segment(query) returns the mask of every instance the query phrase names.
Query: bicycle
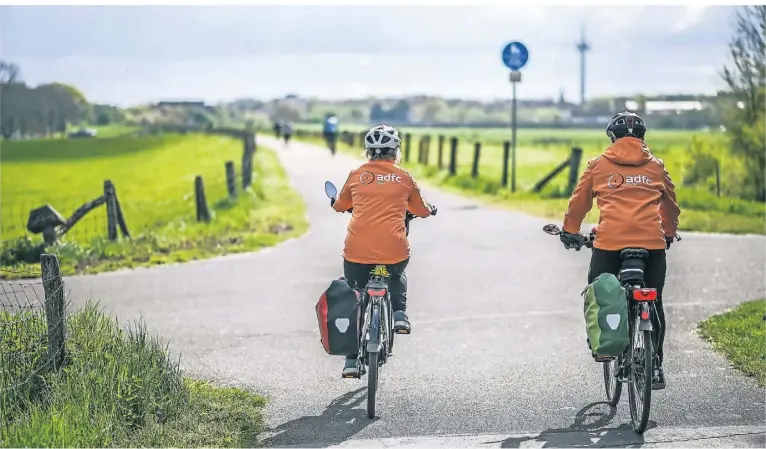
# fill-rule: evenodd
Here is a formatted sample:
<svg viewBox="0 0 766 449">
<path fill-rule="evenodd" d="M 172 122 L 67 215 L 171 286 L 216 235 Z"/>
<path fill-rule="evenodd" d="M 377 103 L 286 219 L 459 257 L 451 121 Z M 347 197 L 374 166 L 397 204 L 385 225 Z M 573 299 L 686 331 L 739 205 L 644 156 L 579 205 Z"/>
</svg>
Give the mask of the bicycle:
<svg viewBox="0 0 766 449">
<path fill-rule="evenodd" d="M 357 362 L 359 377 L 367 374 L 367 414 L 370 419 L 375 418 L 376 404 L 376 398 L 379 376 L 379 370 L 393 354 L 394 334 L 410 334 L 409 330 L 394 330 L 393 310 L 389 290 L 390 273 L 385 265 L 376 265 L 371 269 L 369 278 L 364 288 L 360 292 L 360 307 L 364 309 L 364 314 L 360 316 L 361 325 L 357 328 L 361 329 Z M 325 182 L 325 192 L 328 197 L 334 200 L 337 194 L 337 188 L 329 181 Z M 407 210 L 405 217 L 406 234 L 409 235 L 409 222 L 416 217 Z M 352 207 L 344 212 L 354 212 Z M 435 207 L 431 214 L 435 214 Z M 358 291 L 357 286 L 354 287 Z"/>
<path fill-rule="evenodd" d="M 648 250 L 641 248 L 625 248 L 620 254 L 622 263 L 617 277 L 625 290 L 629 316 L 628 323 L 630 343 L 623 353 L 616 357 L 596 357 L 596 361 L 602 363 L 607 400 L 613 408 L 618 404 L 621 396 L 623 383 L 628 383 L 629 403 L 632 427 L 636 433 L 641 434 L 646 430 L 651 407 L 652 380 L 654 376 L 654 364 L 656 360 L 653 352 L 655 328 L 652 319 L 656 314 L 657 289 L 645 287 L 644 272 L 649 254 Z M 592 249 L 597 234 L 593 230 L 587 235 L 580 234 L 583 246 Z M 561 235 L 563 231 L 555 223 L 544 226 L 543 230 L 550 235 Z M 675 236 L 676 240 L 681 240 L 680 236 Z"/>
</svg>

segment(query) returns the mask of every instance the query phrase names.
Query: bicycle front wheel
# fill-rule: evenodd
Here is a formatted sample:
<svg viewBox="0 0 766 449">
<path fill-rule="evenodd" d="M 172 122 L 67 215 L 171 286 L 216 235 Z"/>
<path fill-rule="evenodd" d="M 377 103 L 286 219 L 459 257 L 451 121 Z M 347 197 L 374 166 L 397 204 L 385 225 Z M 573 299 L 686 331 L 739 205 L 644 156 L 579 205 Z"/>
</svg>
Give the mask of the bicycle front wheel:
<svg viewBox="0 0 766 449">
<path fill-rule="evenodd" d="M 368 358 L 369 364 L 368 368 L 367 407 L 368 418 L 372 419 L 375 417 L 376 407 L 376 395 L 378 383 L 379 366 L 378 362 L 379 358 L 379 353 L 369 353 Z"/>
<path fill-rule="evenodd" d="M 641 434 L 645 431 L 648 423 L 651 405 L 653 356 L 653 351 L 650 331 L 641 331 L 637 329 L 638 325 L 638 319 L 636 323 L 636 328 L 633 333 L 631 352 L 632 357 L 631 366 L 629 396 L 632 425 L 635 432 Z"/>
</svg>

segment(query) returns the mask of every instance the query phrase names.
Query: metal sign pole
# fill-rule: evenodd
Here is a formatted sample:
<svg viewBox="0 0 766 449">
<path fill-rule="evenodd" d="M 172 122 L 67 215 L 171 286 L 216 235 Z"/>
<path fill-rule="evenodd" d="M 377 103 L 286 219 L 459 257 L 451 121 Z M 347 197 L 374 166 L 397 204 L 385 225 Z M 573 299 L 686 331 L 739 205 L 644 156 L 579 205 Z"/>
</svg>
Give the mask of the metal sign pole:
<svg viewBox="0 0 766 449">
<path fill-rule="evenodd" d="M 521 73 L 518 71 L 527 63 L 529 55 L 526 46 L 519 42 L 511 42 L 505 46 L 502 52 L 502 58 L 504 65 L 510 69 L 510 81 L 512 85 L 511 125 L 512 138 L 511 141 L 511 157 L 512 161 L 511 174 L 511 189 L 514 194 L 516 191 L 516 159 L 517 137 L 517 97 L 516 86 L 521 80 Z"/>
<path fill-rule="evenodd" d="M 517 94 L 516 89 L 517 83 L 521 81 L 521 73 L 517 71 L 512 71 L 510 75 L 510 79 L 512 86 L 512 100 L 511 117 L 512 135 L 511 146 L 512 162 L 511 187 L 512 193 L 516 193 L 516 166 L 517 120 Z"/>
</svg>

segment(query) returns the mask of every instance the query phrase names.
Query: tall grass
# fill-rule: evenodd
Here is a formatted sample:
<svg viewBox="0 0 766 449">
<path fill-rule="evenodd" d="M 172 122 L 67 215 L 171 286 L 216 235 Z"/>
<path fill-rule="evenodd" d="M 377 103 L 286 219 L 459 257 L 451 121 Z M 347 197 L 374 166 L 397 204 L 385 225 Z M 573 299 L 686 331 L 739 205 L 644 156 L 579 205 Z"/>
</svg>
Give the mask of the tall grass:
<svg viewBox="0 0 766 449">
<path fill-rule="evenodd" d="M 150 334 L 141 322 L 122 329 L 116 320 L 106 315 L 91 302 L 70 317 L 66 323 L 67 346 L 65 367 L 54 373 L 47 364 L 47 344 L 43 338 L 45 325 L 43 313 L 0 314 L 0 361 L 4 362 L 0 370 L 0 447 L 63 447 L 184 446 L 195 440 L 200 445 L 229 446 L 255 445 L 258 432 L 262 430 L 262 409 L 265 399 L 243 391 L 219 390 L 203 382 L 183 380 L 178 361 L 172 358 L 166 345 L 157 337 Z M 226 426 L 212 426 L 200 431 L 200 422 L 216 418 L 216 413 L 225 417 Z M 219 409 L 200 417 L 214 397 Z"/>
</svg>

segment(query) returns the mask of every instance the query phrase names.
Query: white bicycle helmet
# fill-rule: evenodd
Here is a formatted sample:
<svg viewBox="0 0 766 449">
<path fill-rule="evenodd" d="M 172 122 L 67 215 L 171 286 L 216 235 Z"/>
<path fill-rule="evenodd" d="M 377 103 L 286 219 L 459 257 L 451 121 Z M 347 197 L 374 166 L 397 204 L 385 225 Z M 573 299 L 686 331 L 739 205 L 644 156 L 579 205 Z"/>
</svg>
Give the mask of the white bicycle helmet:
<svg viewBox="0 0 766 449">
<path fill-rule="evenodd" d="M 365 136 L 364 140 L 365 148 L 370 154 L 378 154 L 387 153 L 391 150 L 395 150 L 400 147 L 401 141 L 398 130 L 390 126 L 382 124 L 374 127 L 369 130 Z"/>
</svg>

